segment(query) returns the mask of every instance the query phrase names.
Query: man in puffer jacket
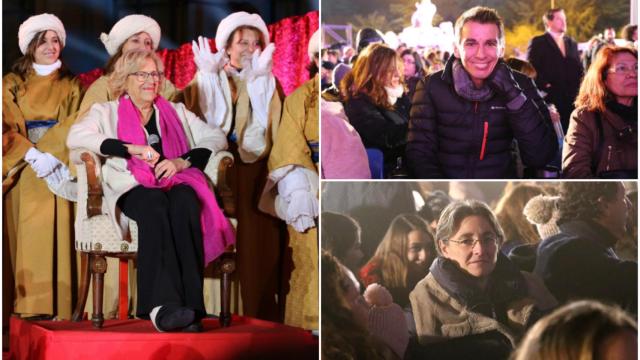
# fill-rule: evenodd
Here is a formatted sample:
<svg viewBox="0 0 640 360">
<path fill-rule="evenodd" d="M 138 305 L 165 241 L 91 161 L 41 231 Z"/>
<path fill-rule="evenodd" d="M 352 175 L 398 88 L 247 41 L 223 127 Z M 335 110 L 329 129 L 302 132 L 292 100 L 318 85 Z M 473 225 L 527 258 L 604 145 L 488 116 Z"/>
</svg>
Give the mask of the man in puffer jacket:
<svg viewBox="0 0 640 360">
<path fill-rule="evenodd" d="M 558 145 L 548 112 L 532 80 L 520 73 L 511 71 L 501 58 L 504 52 L 504 29 L 502 20 L 495 10 L 484 7 L 474 7 L 461 15 L 456 22 L 455 31 L 457 42 L 453 55 L 448 61 L 444 70 L 430 75 L 419 83 L 412 104 L 406 153 L 408 164 L 413 176 L 417 178 L 512 178 L 516 176 L 512 149 L 513 139 L 517 141 L 520 155 L 525 166 L 541 169 L 557 155 Z"/>
</svg>

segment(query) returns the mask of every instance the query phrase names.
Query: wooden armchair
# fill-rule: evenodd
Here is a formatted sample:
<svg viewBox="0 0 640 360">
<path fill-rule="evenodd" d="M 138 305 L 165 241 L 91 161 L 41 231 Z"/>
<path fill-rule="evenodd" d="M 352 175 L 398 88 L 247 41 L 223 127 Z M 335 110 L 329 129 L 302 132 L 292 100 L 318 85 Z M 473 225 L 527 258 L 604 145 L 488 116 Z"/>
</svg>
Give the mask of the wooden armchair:
<svg viewBox="0 0 640 360">
<path fill-rule="evenodd" d="M 101 178 L 101 159 L 97 154 L 85 149 L 71 150 L 70 159 L 77 167 L 78 187 L 78 200 L 75 224 L 76 240 L 75 244 L 76 250 L 81 252 L 81 285 L 77 304 L 71 320 L 81 322 L 88 294 L 90 282 L 93 282 L 93 312 L 91 317 L 94 327 L 101 328 L 104 321 L 102 305 L 103 301 L 104 275 L 107 270 L 106 257 L 116 257 L 120 259 L 120 269 L 126 271 L 128 260 L 136 258 L 138 243 L 137 223 L 129 219 L 129 230 L 123 235 L 121 230 L 114 225 L 106 212 L 106 206 L 103 206 L 103 194 Z M 233 166 L 233 157 L 230 152 L 223 151 L 218 153 L 209 160 L 205 172 L 226 217 L 233 217 L 235 213 L 235 204 L 232 192 L 226 180 L 227 169 Z M 214 262 L 215 274 L 221 274 L 221 309 L 219 320 L 222 327 L 230 326 L 231 321 L 230 304 L 231 289 L 230 276 L 235 269 L 235 248 L 231 247 Z M 123 304 L 122 297 L 128 299 L 127 286 L 120 286 L 121 308 Z M 120 309 L 121 318 L 127 314 Z M 125 309 L 128 303 L 124 302 Z"/>
</svg>

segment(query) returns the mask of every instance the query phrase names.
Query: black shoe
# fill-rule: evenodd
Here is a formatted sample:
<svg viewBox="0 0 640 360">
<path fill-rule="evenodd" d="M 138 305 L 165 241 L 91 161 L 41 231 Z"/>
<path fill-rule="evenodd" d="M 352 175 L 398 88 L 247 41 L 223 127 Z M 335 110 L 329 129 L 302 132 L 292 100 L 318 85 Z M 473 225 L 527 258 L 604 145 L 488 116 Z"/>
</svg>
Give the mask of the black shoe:
<svg viewBox="0 0 640 360">
<path fill-rule="evenodd" d="M 31 321 L 45 321 L 54 320 L 55 318 L 55 316 L 54 315 L 42 314 L 40 315 L 34 315 L 23 317 L 21 317 L 22 320 Z"/>
<path fill-rule="evenodd" d="M 201 321 L 196 321 L 186 327 L 182 329 L 182 332 L 191 333 L 196 333 L 203 332 L 203 326 Z"/>
<path fill-rule="evenodd" d="M 193 323 L 195 318 L 195 314 L 194 310 L 176 305 L 167 305 L 161 307 L 155 317 L 155 321 L 151 320 L 158 331 L 163 332 L 175 331 L 186 327 Z"/>
</svg>

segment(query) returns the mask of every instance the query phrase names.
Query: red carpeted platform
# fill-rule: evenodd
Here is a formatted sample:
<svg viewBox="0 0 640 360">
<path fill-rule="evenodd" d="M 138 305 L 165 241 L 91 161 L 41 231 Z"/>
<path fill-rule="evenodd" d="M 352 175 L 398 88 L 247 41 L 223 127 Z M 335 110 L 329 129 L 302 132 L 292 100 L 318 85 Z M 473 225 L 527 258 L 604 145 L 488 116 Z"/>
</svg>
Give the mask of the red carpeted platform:
<svg viewBox="0 0 640 360">
<path fill-rule="evenodd" d="M 10 319 L 10 358 L 15 360 L 56 359 L 103 359 L 130 360 L 149 359 L 153 360 L 186 359 L 193 360 L 216 359 L 318 359 L 318 340 L 310 332 L 280 324 L 244 317 L 234 316 L 230 328 L 220 328 L 217 319 L 207 319 L 203 321 L 205 331 L 201 333 L 160 333 L 156 331 L 150 321 L 138 320 L 106 320 L 102 330 L 93 329 L 90 320 L 77 323 L 67 321 L 25 321 L 15 317 Z"/>
</svg>

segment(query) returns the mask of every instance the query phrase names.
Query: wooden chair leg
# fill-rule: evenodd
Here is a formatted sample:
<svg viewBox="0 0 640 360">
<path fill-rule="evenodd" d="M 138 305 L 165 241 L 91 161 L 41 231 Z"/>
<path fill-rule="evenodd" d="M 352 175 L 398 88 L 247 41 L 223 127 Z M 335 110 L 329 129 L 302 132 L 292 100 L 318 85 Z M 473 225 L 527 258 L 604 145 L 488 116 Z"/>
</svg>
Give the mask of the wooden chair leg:
<svg viewBox="0 0 640 360">
<path fill-rule="evenodd" d="M 93 280 L 93 304 L 92 323 L 95 328 L 101 328 L 104 322 L 103 311 L 103 302 L 104 274 L 106 271 L 107 265 L 105 257 L 101 255 L 91 254 L 91 269 Z"/>
<path fill-rule="evenodd" d="M 89 286 L 91 278 L 89 263 L 89 255 L 85 252 L 81 252 L 81 286 L 79 291 L 79 295 L 75 310 L 72 317 L 72 321 L 77 322 L 83 319 L 84 310 L 86 302 L 88 296 Z"/>
<path fill-rule="evenodd" d="M 219 317 L 220 327 L 229 327 L 231 324 L 230 299 L 231 288 L 230 279 L 231 274 L 235 269 L 235 260 L 228 258 L 224 258 L 221 266 L 222 270 L 221 295 L 222 296 L 221 303 L 221 311 Z"/>
</svg>

